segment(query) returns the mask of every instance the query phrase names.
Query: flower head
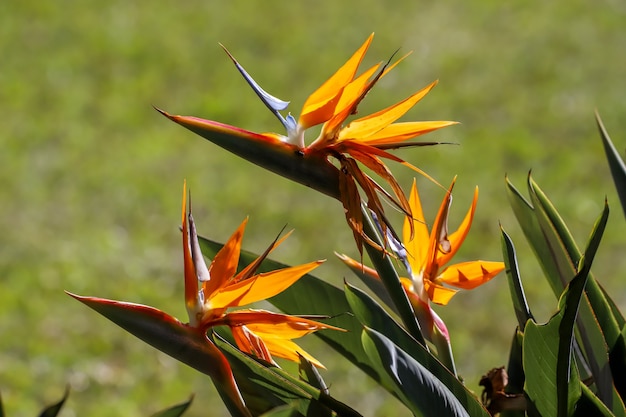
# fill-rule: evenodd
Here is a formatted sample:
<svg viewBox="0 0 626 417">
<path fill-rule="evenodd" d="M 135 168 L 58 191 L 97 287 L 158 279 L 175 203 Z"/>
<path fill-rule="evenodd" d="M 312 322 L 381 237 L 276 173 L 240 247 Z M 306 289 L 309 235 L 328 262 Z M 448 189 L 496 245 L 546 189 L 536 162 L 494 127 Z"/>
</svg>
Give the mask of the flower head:
<svg viewBox="0 0 626 417">
<path fill-rule="evenodd" d="M 257 273 L 258 268 L 267 255 L 287 237 L 274 240 L 265 252 L 251 264 L 237 272 L 242 239 L 247 219 L 243 222 L 218 253 L 207 268 L 201 251 L 191 209 L 187 210 L 184 190 L 182 214 L 183 254 L 185 285 L 185 299 L 190 325 L 204 332 L 215 326 L 225 325 L 230 327 L 238 347 L 243 351 L 273 363 L 272 355 L 292 360 L 298 361 L 300 354 L 316 365 L 322 367 L 321 363 L 303 350 L 291 340 L 322 329 L 343 330 L 332 326 L 303 317 L 250 309 L 227 312 L 229 308 L 242 306 L 269 298 L 281 292 L 324 261 L 318 261 L 264 273 Z"/>
<path fill-rule="evenodd" d="M 267 133 L 259 134 L 214 122 L 190 117 L 165 115 L 175 121 L 254 162 L 340 199 L 360 250 L 364 241 L 378 247 L 363 231 L 360 188 L 365 195 L 368 207 L 380 220 L 384 228 L 389 228 L 381 201 L 381 195 L 408 216 L 412 216 L 407 198 L 392 174 L 382 160 L 386 159 L 401 163 L 424 175 L 422 171 L 387 151 L 400 147 L 432 145 L 433 142 L 405 142 L 412 138 L 457 123 L 449 121 L 423 121 L 395 123 L 402 116 L 426 95 L 438 82 L 433 82 L 400 102 L 367 116 L 349 121 L 350 117 L 356 114 L 358 105 L 377 82 L 389 72 L 402 58 L 393 64 L 381 63 L 372 66 L 357 76 L 357 71 L 373 39 L 373 33 L 341 68 L 308 97 L 297 120 L 290 114 L 283 116 L 280 112 L 286 109 L 289 103 L 273 96 L 261 88 L 228 51 L 226 51 L 239 71 L 258 96 L 286 128 L 286 134 Z M 250 147 L 228 143 L 223 136 L 229 133 L 233 136 L 249 138 Z M 309 144 L 305 144 L 305 135 L 308 129 L 322 124 L 320 135 Z M 360 168 L 360 163 L 386 182 L 391 189 L 390 193 Z M 329 173 L 329 167 L 339 168 L 337 173 Z M 262 150 L 252 152 L 250 146 Z M 335 182 L 331 187 L 323 181 Z"/>
<path fill-rule="evenodd" d="M 457 252 L 468 234 L 474 215 L 478 197 L 478 188 L 475 189 L 473 201 L 463 221 L 456 231 L 448 236 L 448 216 L 452 198 L 453 181 L 442 202 L 430 233 L 425 222 L 417 187 L 414 181 L 409 199 L 414 218 L 405 218 L 403 230 L 403 244 L 407 251 L 407 261 L 410 267 L 411 278 L 403 280 L 403 286 L 423 302 L 430 300 L 437 304 L 446 305 L 459 288 L 468 290 L 478 287 L 491 279 L 504 269 L 504 263 L 478 260 L 459 263 L 445 266 Z"/>
<path fill-rule="evenodd" d="M 414 217 L 405 217 L 403 229 L 403 243 L 393 241 L 390 245 L 407 268 L 410 278 L 401 277 L 400 281 L 412 305 L 426 337 L 432 340 L 435 333 L 439 333 L 444 339 L 449 340 L 449 334 L 444 322 L 430 306 L 430 302 L 442 305 L 446 305 L 459 289 L 473 289 L 488 281 L 504 269 L 504 263 L 479 260 L 459 263 L 446 266 L 459 249 L 470 229 L 474 214 L 478 197 L 478 189 L 476 188 L 471 206 L 458 229 L 449 235 L 447 226 L 449 210 L 452 198 L 453 181 L 443 200 L 430 232 L 425 221 L 415 180 L 408 200 Z M 344 255 L 339 255 L 340 259 L 351 268 L 367 278 L 379 279 L 377 272 Z M 395 239 L 389 232 L 386 239 Z"/>
</svg>

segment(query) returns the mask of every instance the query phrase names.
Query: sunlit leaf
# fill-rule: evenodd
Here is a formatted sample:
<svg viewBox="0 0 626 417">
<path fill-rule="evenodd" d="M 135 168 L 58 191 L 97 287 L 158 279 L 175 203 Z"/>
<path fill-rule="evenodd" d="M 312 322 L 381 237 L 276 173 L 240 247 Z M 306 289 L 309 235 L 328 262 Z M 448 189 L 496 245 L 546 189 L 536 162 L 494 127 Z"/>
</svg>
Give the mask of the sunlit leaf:
<svg viewBox="0 0 626 417">
<path fill-rule="evenodd" d="M 550 201 L 536 183 L 529 176 L 528 185 L 531 199 L 528 203 L 507 179 L 507 189 L 512 207 L 528 241 L 536 255 L 555 294 L 560 294 L 569 278 L 573 276 L 580 259 L 581 255 L 563 221 Z M 578 340 L 580 346 L 584 351 L 584 355 L 576 349 L 577 361 L 581 367 L 579 370 L 584 378 L 591 377 L 587 370 L 589 368 L 598 384 L 599 394 L 605 403 L 610 404 L 616 399 L 611 399 L 614 389 L 611 383 L 612 368 L 623 369 L 620 363 L 625 361 L 616 355 L 611 356 L 611 352 L 626 349 L 623 345 L 624 341 L 619 335 L 624 318 L 606 292 L 590 274 L 581 306 Z M 622 384 L 618 388 L 620 396 L 624 397 L 624 388 Z M 609 215 L 606 205 L 602 216 Z M 606 366 L 613 357 L 610 366 Z"/>
<path fill-rule="evenodd" d="M 606 214 L 600 218 L 592 234 L 579 271 L 569 284 L 559 302 L 559 310 L 545 325 L 539 325 L 532 321 L 528 322 L 524 333 L 523 350 L 523 362 L 526 375 L 525 391 L 543 417 L 565 417 L 571 415 L 581 394 L 581 384 L 577 368 L 572 359 L 572 351 L 575 322 L 593 259 L 599 245 L 606 223 Z"/>
<path fill-rule="evenodd" d="M 619 341 L 619 332 L 616 320 L 599 286 L 594 278 L 590 276 L 580 306 L 578 328 L 580 335 L 577 339 L 584 352 L 596 385 L 599 398 L 608 405 L 612 403 L 613 389 L 611 371 L 608 365 L 609 358 L 608 354 L 609 348 Z M 533 180 L 529 177 L 529 189 L 532 201 L 538 220 L 555 260 L 560 266 L 561 280 L 566 280 L 568 276 L 573 276 L 581 259 L 581 254 L 563 220 L 545 194 Z M 609 212 L 608 206 L 605 202 L 604 210 L 594 228 L 591 240 L 596 233 L 600 223 L 606 223 Z"/>
<path fill-rule="evenodd" d="M 386 376 L 390 384 L 396 385 L 396 390 L 400 393 L 403 403 L 416 415 L 448 416 L 452 417 L 471 416 L 454 394 L 426 368 L 380 333 L 372 329 L 364 328 L 362 335 L 364 347 L 370 358 L 387 371 Z"/>
</svg>

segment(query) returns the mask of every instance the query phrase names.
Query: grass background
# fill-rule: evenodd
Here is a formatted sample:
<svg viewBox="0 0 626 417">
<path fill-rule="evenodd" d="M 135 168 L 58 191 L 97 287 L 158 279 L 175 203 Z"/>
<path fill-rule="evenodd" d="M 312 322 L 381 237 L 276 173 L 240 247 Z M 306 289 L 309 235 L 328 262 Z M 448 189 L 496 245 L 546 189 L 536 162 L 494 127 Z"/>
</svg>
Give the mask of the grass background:
<svg viewBox="0 0 626 417">
<path fill-rule="evenodd" d="M 522 189 L 529 169 L 557 206 L 582 246 L 606 196 L 614 211 L 593 271 L 621 307 L 626 307 L 623 277 L 624 224 L 592 115 L 597 107 L 618 146 L 626 143 L 624 3 L 616 0 L 505 3 L 497 1 L 468 2 L 456 0 L 434 3 L 407 1 L 314 2 L 216 1 L 159 2 L 117 1 L 94 3 L 65 0 L 54 2 L 7 2 L 0 7 L 0 145 L 0 390 L 8 416 L 29 416 L 59 397 L 67 383 L 72 391 L 62 416 L 146 415 L 197 394 L 189 416 L 226 414 L 209 380 L 153 350 L 66 296 L 63 290 L 149 304 L 184 319 L 178 225 L 183 177 L 194 193 L 194 212 L 201 234 L 224 241 L 246 215 L 251 217 L 244 246 L 260 252 L 285 223 L 297 230 L 274 257 L 286 263 L 300 263 L 321 257 L 330 259 L 316 274 L 338 285 L 350 275 L 331 254 L 336 250 L 357 255 L 339 203 L 246 163 L 160 117 L 150 106 L 155 105 L 174 113 L 200 116 L 258 131 L 281 131 L 278 124 L 241 79 L 217 43 L 222 42 L 268 91 L 292 102 L 291 111 L 296 115 L 307 96 L 346 60 L 372 31 L 377 34 L 364 65 L 386 60 L 395 49 L 415 52 L 380 83 L 360 108 L 363 115 L 401 99 L 437 78 L 441 83 L 407 115 L 407 120 L 453 119 L 463 124 L 430 135 L 428 139 L 454 141 L 462 145 L 399 151 L 400 155 L 446 184 L 458 173 L 453 212 L 458 222 L 467 208 L 475 184 L 482 192 L 473 229 L 457 259 L 500 259 L 499 221 L 516 241 L 527 294 L 536 315 L 545 321 L 556 305 L 510 211 L 503 188 L 505 172 Z M 504 275 L 475 291 L 460 294 L 445 308 L 438 309 L 450 328 L 459 371 L 473 390 L 487 369 L 505 364 L 515 323 Z M 401 406 L 313 338 L 304 344 L 330 368 L 324 375 L 333 394 L 367 415 L 397 415 Z M 441 191 L 421 179 L 422 194 L 431 217 L 442 196 Z M 391 167 L 407 189 L 414 174 L 399 165 Z"/>
</svg>

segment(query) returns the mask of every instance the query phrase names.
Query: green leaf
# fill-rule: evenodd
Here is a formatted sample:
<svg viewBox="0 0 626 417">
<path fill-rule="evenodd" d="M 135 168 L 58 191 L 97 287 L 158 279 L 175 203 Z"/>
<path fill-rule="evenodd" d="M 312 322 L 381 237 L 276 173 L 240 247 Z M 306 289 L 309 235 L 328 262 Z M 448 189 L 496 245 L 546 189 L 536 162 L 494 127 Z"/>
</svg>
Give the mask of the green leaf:
<svg viewBox="0 0 626 417">
<path fill-rule="evenodd" d="M 39 417 L 56 417 L 67 399 L 69 395 L 69 388 L 66 388 L 66 389 L 63 396 L 61 400 L 56 403 L 49 406 L 44 409 L 39 415 Z"/>
<path fill-rule="evenodd" d="M 423 366 L 449 389 L 468 412 L 474 417 L 483 416 L 488 417 L 489 415 L 476 396 L 470 391 L 422 345 L 418 342 L 397 323 L 376 301 L 363 291 L 346 283 L 345 290 L 345 295 L 355 315 L 363 325 L 383 335 L 412 358 Z M 390 390 L 400 398 L 402 398 L 395 384 L 388 386 Z M 387 373 L 387 366 L 378 369 L 380 373 Z"/>
<path fill-rule="evenodd" d="M 513 211 L 522 230 L 525 236 L 537 258 L 548 280 L 550 286 L 557 297 L 561 294 L 567 282 L 558 282 L 550 277 L 560 277 L 557 267 L 544 235 L 539 224 L 534 208 L 506 177 L 505 179 L 507 195 Z"/>
<path fill-rule="evenodd" d="M 603 215 L 600 219 L 589 241 L 588 247 L 582 260 L 582 267 L 570 283 L 561 298 L 559 304 L 559 311 L 545 325 L 538 325 L 532 321 L 527 322 L 523 343 L 523 362 L 526 375 L 525 391 L 543 417 L 566 417 L 571 415 L 580 396 L 582 390 L 577 368 L 572 362 L 572 349 L 574 333 L 574 327 L 584 289 L 588 279 L 592 261 L 599 245 L 606 222 L 607 215 Z"/>
<path fill-rule="evenodd" d="M 597 387 L 597 392 L 600 399 L 608 405 L 612 403 L 613 390 L 611 370 L 608 363 L 609 359 L 607 346 L 612 347 L 618 340 L 619 333 L 616 320 L 597 282 L 590 276 L 588 282 L 586 292 L 581 302 L 578 326 L 580 335 L 577 339 L 580 345 L 584 350 L 587 361 Z M 529 187 L 539 222 L 553 252 L 563 267 L 563 280 L 571 267 L 575 271 L 581 260 L 581 255 L 568 229 L 558 213 L 546 196 L 539 188 L 535 182 L 529 179 Z M 597 232 L 598 228 L 604 228 L 609 214 L 608 206 L 605 201 L 604 209 L 594 228 L 588 245 L 591 245 L 591 240 L 595 238 L 599 239 Z"/>
<path fill-rule="evenodd" d="M 611 140 L 607 131 L 604 126 L 599 114 L 596 112 L 595 116 L 605 152 L 616 189 L 625 215 L 626 215 L 626 166 Z"/>
<path fill-rule="evenodd" d="M 431 416 L 470 417 L 469 413 L 451 391 L 425 367 L 379 332 L 365 327 L 362 336 L 364 348 L 372 360 L 387 371 L 386 376 L 390 384 L 394 384 L 403 401 L 415 415 Z"/>
<path fill-rule="evenodd" d="M 175 318 L 154 308 L 137 304 L 91 297 L 83 297 L 68 293 L 71 296 L 96 311 L 127 331 L 140 339 L 177 360 L 211 377 L 225 405 L 233 416 L 250 416 L 250 412 L 244 403 L 227 360 L 215 345 L 207 340 L 203 332 L 182 323 Z"/>
<path fill-rule="evenodd" d="M 533 317 L 527 302 L 523 287 L 521 282 L 515 248 L 511 239 L 501 226 L 503 257 L 506 267 L 506 272 L 507 276 L 515 313 L 518 321 L 519 328 L 523 333 L 526 322 Z"/>
<path fill-rule="evenodd" d="M 575 272 L 581 255 L 563 221 L 545 194 L 529 176 L 528 183 L 532 204 L 528 203 L 507 180 L 507 189 L 512 206 L 525 235 L 537 257 L 555 294 L 562 292 L 564 285 Z M 611 404 L 614 389 L 611 383 L 611 368 L 622 369 L 619 364 L 609 363 L 610 352 L 623 349 L 624 339 L 619 337 L 619 324 L 623 322 L 623 317 L 613 302 L 590 273 L 581 307 L 577 338 L 579 345 L 584 348 L 584 354 L 577 351 L 577 360 L 584 378 L 590 377 L 588 367 L 598 385 L 598 393 L 606 404 Z M 601 218 L 608 216 L 608 208 L 606 204 Z M 619 394 L 623 397 L 625 393 L 620 389 Z"/>
<path fill-rule="evenodd" d="M 175 405 L 166 409 L 153 414 L 151 417 L 177 417 L 182 416 L 192 403 L 193 399 L 193 394 L 189 400 L 180 404 Z"/>
</svg>

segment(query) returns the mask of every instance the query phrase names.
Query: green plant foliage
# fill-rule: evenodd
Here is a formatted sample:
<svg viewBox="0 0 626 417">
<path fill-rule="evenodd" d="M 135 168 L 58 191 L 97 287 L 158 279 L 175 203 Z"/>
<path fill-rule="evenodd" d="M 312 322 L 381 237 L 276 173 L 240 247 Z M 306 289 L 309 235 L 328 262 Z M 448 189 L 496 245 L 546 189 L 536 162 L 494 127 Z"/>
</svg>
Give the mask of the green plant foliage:
<svg viewBox="0 0 626 417">
<path fill-rule="evenodd" d="M 420 344 L 409 334 L 377 303 L 368 295 L 361 290 L 346 283 L 345 294 L 352 310 L 363 326 L 371 329 L 383 335 L 427 369 L 453 393 L 467 411 L 473 416 L 484 416 L 488 415 L 486 411 L 475 395 L 468 390 L 446 367 L 429 352 L 426 346 Z M 392 385 L 392 390 L 396 395 L 401 396 L 396 390 Z M 383 366 L 382 372 L 389 372 Z"/>
<path fill-rule="evenodd" d="M 596 120 L 604 149 L 613 179 L 621 204 L 623 210 L 626 216 L 626 166 L 622 158 L 612 142 L 608 133 L 598 113 L 596 111 Z"/>
<path fill-rule="evenodd" d="M 532 314 L 528 305 L 521 281 L 515 248 L 511 239 L 505 231 L 501 229 L 503 252 L 503 258 L 506 265 L 506 271 L 514 309 L 518 322 L 519 329 L 523 332 L 526 323 L 531 319 L 533 319 Z"/>
<path fill-rule="evenodd" d="M 581 256 L 565 224 L 552 204 L 534 181 L 529 176 L 528 185 L 531 202 L 527 202 L 508 180 L 507 189 L 511 203 L 522 228 L 541 265 L 552 288 L 556 291 L 574 275 Z M 579 366 L 584 379 L 592 375 L 598 386 L 600 398 L 608 404 L 612 403 L 613 389 L 611 370 L 609 366 L 610 352 L 614 349 L 621 349 L 622 339 L 619 335 L 619 324 L 623 319 L 620 313 L 615 314 L 615 310 L 607 299 L 609 297 L 591 275 L 583 296 L 578 327 L 580 333 L 576 340 L 582 351 L 576 353 Z M 604 208 L 608 216 L 608 206 Z"/>
<path fill-rule="evenodd" d="M 375 330 L 365 327 L 362 334 L 363 342 L 366 351 L 371 358 L 387 371 L 386 375 L 390 383 L 394 385 L 402 400 L 412 411 L 416 416 L 441 415 L 453 417 L 471 416 L 453 393 L 438 379 L 431 374 L 427 369 L 383 335 Z"/>
<path fill-rule="evenodd" d="M 572 358 L 574 327 L 584 289 L 588 279 L 590 269 L 604 230 L 608 216 L 608 208 L 605 209 L 592 234 L 579 271 L 568 285 L 559 302 L 559 311 L 545 325 L 537 325 L 532 319 L 526 326 L 523 345 L 523 362 L 526 375 L 526 391 L 537 409 L 543 417 L 565 417 L 573 414 L 576 404 L 581 396 L 582 382 Z"/>
</svg>

